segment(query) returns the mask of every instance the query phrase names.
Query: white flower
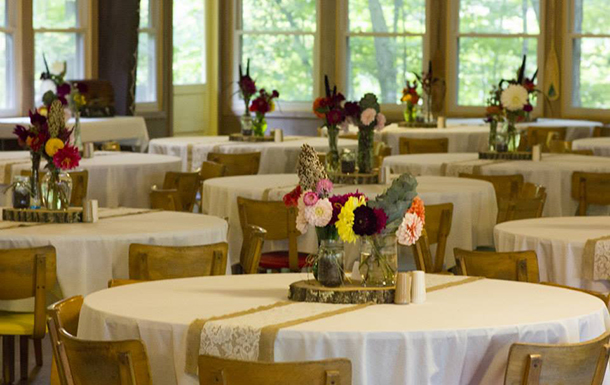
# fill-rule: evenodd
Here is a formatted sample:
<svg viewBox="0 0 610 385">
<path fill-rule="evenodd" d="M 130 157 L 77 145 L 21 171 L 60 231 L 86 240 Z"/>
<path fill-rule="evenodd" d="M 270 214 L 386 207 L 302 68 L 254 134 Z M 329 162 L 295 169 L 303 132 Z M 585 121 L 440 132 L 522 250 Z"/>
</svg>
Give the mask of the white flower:
<svg viewBox="0 0 610 385">
<path fill-rule="evenodd" d="M 305 218 L 308 223 L 317 227 L 323 227 L 327 225 L 330 221 L 332 217 L 333 211 L 332 205 L 328 198 L 318 200 L 314 206 L 309 206 L 305 208 L 304 213 Z"/>
<path fill-rule="evenodd" d="M 364 126 L 368 126 L 374 121 L 377 114 L 376 110 L 372 108 L 367 108 L 362 112 L 360 120 Z"/>
<path fill-rule="evenodd" d="M 296 219 L 296 227 L 298 231 L 302 234 L 304 234 L 307 232 L 309 224 L 305 217 L 305 211 L 306 207 L 303 201 L 303 195 L 302 193 L 300 197 L 299 197 L 297 205 L 298 209 L 298 213 Z"/>
<path fill-rule="evenodd" d="M 413 245 L 420 237 L 422 233 L 423 229 L 423 224 L 419 216 L 414 213 L 406 213 L 401 224 L 396 232 L 397 239 L 400 244 L 408 246 Z"/>
<path fill-rule="evenodd" d="M 502 92 L 501 97 L 501 102 L 504 107 L 509 111 L 518 111 L 523 109 L 528 102 L 528 92 L 523 86 L 515 84 L 511 84 Z"/>
<path fill-rule="evenodd" d="M 62 62 L 54 62 L 51 67 L 51 72 L 56 75 L 58 75 L 64 72 L 66 68 L 66 62 L 64 61 Z"/>
</svg>

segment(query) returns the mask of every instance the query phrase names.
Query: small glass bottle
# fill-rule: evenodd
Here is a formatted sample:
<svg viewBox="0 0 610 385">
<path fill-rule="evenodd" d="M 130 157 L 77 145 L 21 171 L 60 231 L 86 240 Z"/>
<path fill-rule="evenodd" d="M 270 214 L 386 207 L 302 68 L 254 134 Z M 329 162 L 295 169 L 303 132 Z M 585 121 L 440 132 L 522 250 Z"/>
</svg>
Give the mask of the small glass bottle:
<svg viewBox="0 0 610 385">
<path fill-rule="evenodd" d="M 30 204 L 30 200 L 29 177 L 19 175 L 14 177 L 12 196 L 13 208 L 18 209 L 24 209 L 29 208 Z"/>
</svg>

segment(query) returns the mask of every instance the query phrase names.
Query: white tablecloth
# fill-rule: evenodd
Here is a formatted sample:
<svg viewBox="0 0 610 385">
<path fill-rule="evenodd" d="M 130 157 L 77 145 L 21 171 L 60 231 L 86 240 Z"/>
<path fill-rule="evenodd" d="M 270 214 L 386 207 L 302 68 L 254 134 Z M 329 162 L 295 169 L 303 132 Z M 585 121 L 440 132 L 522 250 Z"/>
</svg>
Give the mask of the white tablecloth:
<svg viewBox="0 0 610 385">
<path fill-rule="evenodd" d="M 95 142 L 118 141 L 126 145 L 131 145 L 139 147 L 141 151 L 145 151 L 148 144 L 149 138 L 146 123 L 143 117 L 135 116 L 115 116 L 117 117 L 97 118 L 81 118 L 80 122 L 81 126 L 81 137 L 83 142 Z M 16 118 L 0 118 L 0 139 L 16 139 L 13 130 L 16 125 L 21 125 L 28 126 L 31 120 L 27 117 L 20 117 Z M 68 127 L 72 127 L 74 123 L 74 119 L 70 119 L 68 123 Z"/>
<path fill-rule="evenodd" d="M 601 156 L 610 157 L 610 138 L 606 137 L 597 137 L 591 138 L 579 139 L 572 142 L 572 148 L 575 150 L 592 150 L 596 156 Z"/>
<path fill-rule="evenodd" d="M 453 247 L 469 249 L 492 244 L 492 229 L 496 222 L 497 206 L 493 186 L 486 182 L 455 178 L 419 177 L 417 190 L 424 202 L 430 205 L 450 202 L 454 204 L 453 223 L 450 235 L 448 239 L 445 259 L 447 267 L 454 266 Z M 237 259 L 242 242 L 242 237 L 236 200 L 238 196 L 253 199 L 281 200 L 283 195 L 295 187 L 298 182 L 297 176 L 292 174 L 216 178 L 204 181 L 203 208 L 205 213 L 229 219 L 229 245 L 230 255 Z M 358 190 L 371 198 L 385 191 L 390 186 L 376 185 L 358 185 L 354 186 L 338 186 L 333 190 L 333 194 L 342 194 Z M 317 250 L 317 240 L 315 231 L 311 230 L 299 238 L 299 250 L 303 252 L 313 252 Z M 348 245 L 346 247 L 346 266 L 350 267 L 359 254 L 358 245 Z M 265 249 L 287 250 L 287 242 L 266 242 Z"/>
<path fill-rule="evenodd" d="M 495 243 L 499 251 L 511 251 L 534 250 L 538 256 L 541 280 L 554 282 L 565 285 L 604 292 L 610 291 L 610 282 L 605 280 L 594 281 L 583 279 L 582 260 L 584 247 L 587 240 L 610 235 L 610 217 L 562 217 L 558 218 L 545 218 L 507 222 L 496 226 L 494 231 Z"/>
<path fill-rule="evenodd" d="M 603 302 L 592 296 L 574 291 L 532 284 L 484 279 L 428 293 L 427 303 L 419 305 L 376 305 L 279 330 L 274 347 L 276 362 L 314 360 L 342 357 L 350 359 L 353 367 L 353 385 L 441 384 L 446 385 L 495 385 L 503 383 L 509 348 L 514 342 L 548 343 L 576 343 L 596 338 L 610 327 L 608 311 Z M 273 274 L 264 275 L 212 277 L 153 282 L 119 287 L 95 293 L 86 298 L 80 316 L 78 337 L 97 340 L 142 339 L 147 348 L 152 370 L 153 383 L 157 385 L 197 385 L 199 379 L 185 373 L 186 339 L 189 324 L 193 321 L 250 309 L 285 300 L 289 283 L 307 278 L 307 274 Z M 327 305 L 331 310 L 337 305 Z"/>
<path fill-rule="evenodd" d="M 57 253 L 57 272 L 59 285 L 64 296 L 85 295 L 106 288 L 109 280 L 115 278 L 128 278 L 128 246 L 133 243 L 174 246 L 203 245 L 226 241 L 227 223 L 222 219 L 206 215 L 172 212 L 149 212 L 112 218 L 102 218 L 96 223 L 60 224 L 44 224 L 31 227 L 9 228 L 0 228 L 0 248 L 21 248 L 54 245 Z M 142 211 L 131 209 L 102 209 L 99 216 Z M 6 222 L 0 220 L 0 226 L 6 226 Z"/>
<path fill-rule="evenodd" d="M 149 153 L 174 155 L 182 158 L 183 170 L 193 170 L 199 168 L 202 162 L 206 160 L 208 152 L 235 153 L 261 152 L 261 159 L 259 174 L 291 173 L 295 172 L 298 157 L 301 147 L 305 143 L 311 145 L 316 151 L 324 153 L 328 152 L 328 139 L 319 137 L 304 137 L 288 136 L 284 138 L 284 142 L 279 143 L 271 142 L 241 142 L 229 141 L 227 136 L 207 136 L 202 137 L 175 137 L 150 140 Z M 348 139 L 338 139 L 339 152 L 346 147 L 354 152 L 357 148 L 357 141 Z"/>
<path fill-rule="evenodd" d="M 382 141 L 392 148 L 392 154 L 399 154 L 399 142 L 401 137 L 420 139 L 430 139 L 449 138 L 449 143 L 448 152 L 453 153 L 484 151 L 487 147 L 489 134 L 489 127 L 484 125 L 478 126 L 449 126 L 446 128 L 408 128 L 400 127 L 396 124 L 387 125 L 382 131 L 376 133 L 376 139 Z"/>
<path fill-rule="evenodd" d="M 150 207 L 150 190 L 153 185 L 162 186 L 166 171 L 181 171 L 181 162 L 179 158 L 171 156 L 122 152 L 97 152 L 93 158 L 81 159 L 79 169 L 87 170 L 89 174 L 88 199 L 97 199 L 100 207 L 133 207 L 146 208 Z M 22 151 L 18 152 L 0 152 L 0 171 L 7 172 L 5 165 L 9 163 L 15 163 L 9 168 L 10 175 L 19 175 L 20 171 L 31 168 L 28 152 Z M 8 206 L 12 205 L 11 191 L 3 196 L 3 205 Z M 1 192 L 7 184 L 0 185 Z M 40 165 L 44 167 L 44 160 Z"/>
<path fill-rule="evenodd" d="M 576 171 L 589 172 L 610 172 L 610 159 L 603 157 L 597 157 L 568 154 L 542 154 L 542 162 L 524 161 L 490 161 L 480 169 L 483 175 L 499 175 L 522 174 L 526 182 L 530 182 L 547 187 L 547 199 L 544 211 L 544 216 L 570 216 L 576 213 L 578 202 L 571 198 L 571 181 L 572 173 Z M 390 166 L 394 173 L 410 172 L 416 175 L 441 175 L 444 162 L 446 165 L 446 175 L 453 176 L 470 164 L 469 162 L 478 159 L 478 154 L 472 153 L 468 154 L 425 154 L 393 156 L 384 158 L 384 165 Z M 596 214 L 607 212 L 606 208 L 599 208 L 594 209 Z"/>
</svg>

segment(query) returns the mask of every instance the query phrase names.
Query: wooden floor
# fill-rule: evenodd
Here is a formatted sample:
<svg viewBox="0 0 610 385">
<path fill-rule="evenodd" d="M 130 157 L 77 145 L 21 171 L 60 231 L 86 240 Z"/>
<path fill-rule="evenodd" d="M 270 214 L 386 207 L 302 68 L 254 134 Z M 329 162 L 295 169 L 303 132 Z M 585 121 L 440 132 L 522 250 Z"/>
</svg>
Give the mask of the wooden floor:
<svg viewBox="0 0 610 385">
<path fill-rule="evenodd" d="M 12 384 L 19 385 L 23 385 L 27 384 L 36 385 L 50 385 L 50 377 L 52 357 L 52 350 L 48 334 L 43 341 L 42 345 L 43 347 L 43 367 L 36 367 L 35 364 L 34 352 L 32 342 L 30 342 L 29 351 L 29 360 L 30 378 L 26 381 L 20 381 L 19 375 L 20 371 L 18 359 L 19 355 L 19 342 L 16 343 L 16 349 L 15 378 L 15 382 Z M 1 367 L 2 359 L 2 355 L 0 355 L 0 369 Z M 0 381 L 0 384 L 5 384 L 5 382 Z M 0 377 L 1 375 L 1 369 L 0 371 Z"/>
</svg>

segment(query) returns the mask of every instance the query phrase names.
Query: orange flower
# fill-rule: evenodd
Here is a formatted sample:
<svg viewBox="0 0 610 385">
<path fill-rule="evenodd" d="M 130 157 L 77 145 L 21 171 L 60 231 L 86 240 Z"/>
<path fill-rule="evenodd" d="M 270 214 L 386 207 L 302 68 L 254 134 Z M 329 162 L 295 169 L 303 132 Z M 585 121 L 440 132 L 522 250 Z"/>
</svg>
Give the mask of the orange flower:
<svg viewBox="0 0 610 385">
<path fill-rule="evenodd" d="M 423 200 L 419 197 L 418 196 L 413 199 L 412 205 L 407 212 L 408 213 L 412 213 L 417 215 L 420 219 L 423 225 L 425 225 L 425 208 Z"/>
<path fill-rule="evenodd" d="M 324 105 L 325 99 L 324 97 L 319 97 L 314 101 L 313 106 L 313 111 L 315 115 L 319 118 L 323 119 L 325 118 L 325 114 L 318 111 Z"/>
</svg>

